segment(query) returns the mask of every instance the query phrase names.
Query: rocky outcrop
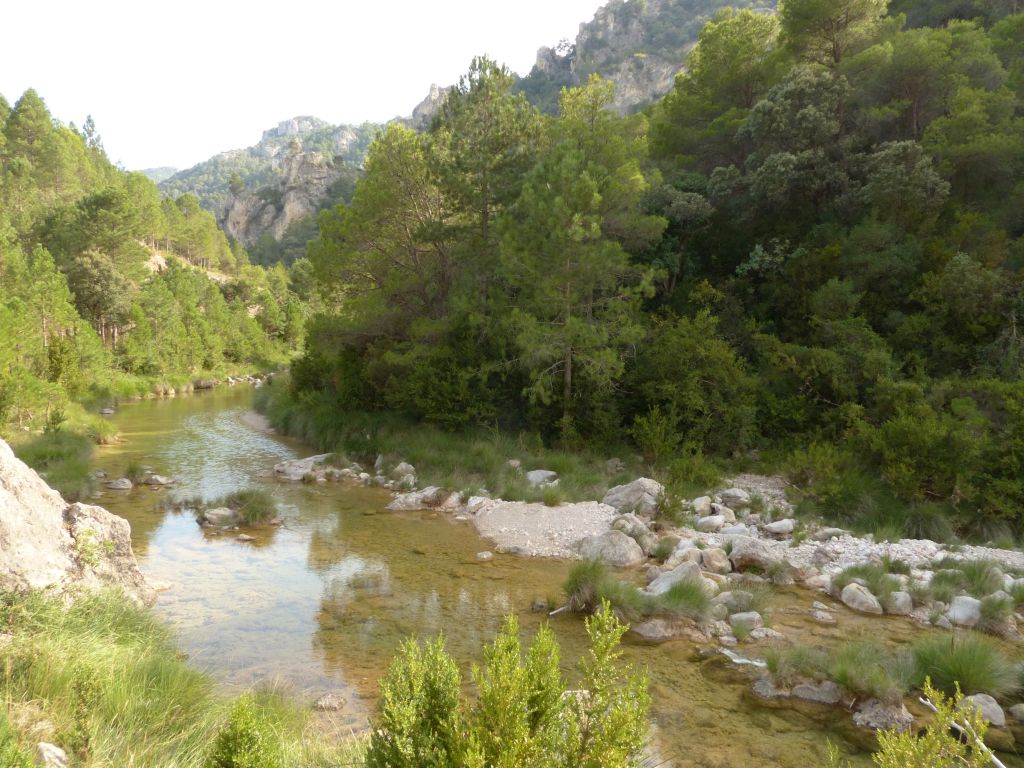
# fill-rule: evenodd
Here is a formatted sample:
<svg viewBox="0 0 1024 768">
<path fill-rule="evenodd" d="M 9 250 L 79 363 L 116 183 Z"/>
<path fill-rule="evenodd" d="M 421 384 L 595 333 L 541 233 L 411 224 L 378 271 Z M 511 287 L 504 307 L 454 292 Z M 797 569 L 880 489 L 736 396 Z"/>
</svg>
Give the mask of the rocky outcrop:
<svg viewBox="0 0 1024 768">
<path fill-rule="evenodd" d="M 0 440 L 0 589 L 17 591 L 48 590 L 58 594 L 71 593 L 75 587 L 89 588 L 120 587 L 135 602 L 149 605 L 155 598 L 155 593 L 140 572 L 131 547 L 130 530 L 127 521 L 99 507 L 81 504 L 69 504 L 31 469 L 15 457 L 9 446 Z"/>
<path fill-rule="evenodd" d="M 633 513 L 645 517 L 654 517 L 665 494 L 665 488 L 657 481 L 647 478 L 640 478 L 632 482 L 611 488 L 605 495 L 602 503 L 606 504 L 623 513 Z"/>
<path fill-rule="evenodd" d="M 418 131 L 425 131 L 430 128 L 435 116 L 439 113 L 448 94 L 452 87 L 442 87 L 435 83 L 431 85 L 427 95 L 414 109 L 410 117 L 398 121 Z"/>
</svg>

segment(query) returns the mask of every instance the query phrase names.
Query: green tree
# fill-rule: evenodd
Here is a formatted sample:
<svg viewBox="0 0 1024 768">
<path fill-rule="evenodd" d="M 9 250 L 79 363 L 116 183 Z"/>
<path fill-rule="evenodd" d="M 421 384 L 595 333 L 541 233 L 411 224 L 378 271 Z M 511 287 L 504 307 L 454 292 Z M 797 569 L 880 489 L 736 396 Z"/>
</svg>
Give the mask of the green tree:
<svg viewBox="0 0 1024 768">
<path fill-rule="evenodd" d="M 828 66 L 837 66 L 854 47 L 870 41 L 878 29 L 888 6 L 888 0 L 782 0 L 779 5 L 779 13 L 783 34 L 788 46 L 807 61 Z"/>
</svg>

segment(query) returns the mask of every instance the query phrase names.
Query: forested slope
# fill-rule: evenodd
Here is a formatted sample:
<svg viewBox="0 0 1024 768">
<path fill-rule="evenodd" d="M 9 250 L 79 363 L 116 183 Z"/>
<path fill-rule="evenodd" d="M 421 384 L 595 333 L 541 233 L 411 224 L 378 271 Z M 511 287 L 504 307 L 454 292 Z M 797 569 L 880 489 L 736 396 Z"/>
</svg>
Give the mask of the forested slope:
<svg viewBox="0 0 1024 768">
<path fill-rule="evenodd" d="M 810 507 L 883 534 L 1019 536 L 1024 518 L 1024 394 L 1020 322 L 1024 221 L 1024 16 L 1005 3 L 958 4 L 939 16 L 931 3 L 905 1 L 891 14 L 884 0 L 788 0 L 777 15 L 726 10 L 706 26 L 671 94 L 642 115 L 612 114 L 613 86 L 597 77 L 561 94 L 558 118 L 547 118 L 514 91 L 513 76 L 491 61 L 477 60 L 426 135 L 392 125 L 372 146 L 352 203 L 323 214 L 309 255 L 331 312 L 316 319 L 292 381 L 294 402 L 316 412 L 389 411 L 455 428 L 483 425 L 535 430 L 567 448 L 633 441 L 662 472 L 683 482 L 706 463 L 787 471 Z"/>
</svg>

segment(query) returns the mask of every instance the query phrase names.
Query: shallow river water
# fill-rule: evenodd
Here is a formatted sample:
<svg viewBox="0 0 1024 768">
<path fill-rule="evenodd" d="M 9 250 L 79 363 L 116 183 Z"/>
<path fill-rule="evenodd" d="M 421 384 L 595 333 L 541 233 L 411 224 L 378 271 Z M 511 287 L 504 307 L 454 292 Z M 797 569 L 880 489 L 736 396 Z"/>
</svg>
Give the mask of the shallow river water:
<svg viewBox="0 0 1024 768">
<path fill-rule="evenodd" d="M 169 491 L 140 488 L 127 492 L 106 491 L 97 502 L 130 520 L 136 555 L 145 574 L 175 585 L 160 595 L 155 611 L 176 630 L 183 652 L 230 690 L 269 680 L 284 681 L 305 698 L 336 690 L 350 702 L 344 716 L 353 729 L 362 727 L 375 702 L 377 682 L 403 637 L 445 635 L 450 650 L 467 671 L 508 614 L 516 613 L 527 636 L 544 620 L 530 609 L 535 600 L 557 601 L 568 563 L 499 555 L 480 563 L 474 555 L 487 547 L 470 526 L 442 515 L 385 512 L 389 496 L 382 490 L 333 485 L 287 485 L 255 476 L 280 460 L 314 453 L 302 444 L 252 429 L 242 418 L 250 407 L 252 390 L 243 386 L 188 397 L 124 404 L 113 418 L 124 440 L 97 452 L 96 466 L 118 477 L 132 459 L 176 480 L 173 495 L 213 498 L 256 483 L 273 493 L 281 509 L 282 528 L 255 530 L 256 542 L 241 543 L 229 535 L 209 535 L 188 516 L 159 510 L 158 503 Z M 682 640 L 654 646 L 628 642 L 626 658 L 649 669 L 658 744 L 666 766 L 713 768 L 754 765 L 805 768 L 825 765 L 828 740 L 857 766 L 869 764 L 866 753 L 849 741 L 849 715 L 828 710 L 805 712 L 768 708 L 750 700 L 748 675 L 721 659 L 703 660 L 692 643 Z M 806 609 L 817 596 L 797 590 L 780 593 L 771 612 L 772 625 L 788 636 L 827 644 L 863 634 L 903 643 L 914 630 L 899 619 L 863 619 L 839 607 L 839 626 L 823 627 L 808 620 Z M 550 620 L 560 642 L 568 676 L 585 645 L 581 618 L 560 615 Z M 764 649 L 741 648 L 754 657 Z"/>
</svg>

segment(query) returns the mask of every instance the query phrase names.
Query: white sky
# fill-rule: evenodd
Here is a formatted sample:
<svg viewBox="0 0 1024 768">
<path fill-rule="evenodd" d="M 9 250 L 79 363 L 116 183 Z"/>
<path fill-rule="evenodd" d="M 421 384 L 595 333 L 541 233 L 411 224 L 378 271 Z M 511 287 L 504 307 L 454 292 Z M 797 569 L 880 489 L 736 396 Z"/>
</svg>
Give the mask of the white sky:
<svg viewBox="0 0 1024 768">
<path fill-rule="evenodd" d="M 92 113 L 110 159 L 132 169 L 167 165 L 185 168 L 225 150 L 256 144 L 263 130 L 293 116 L 311 114 L 333 123 L 380 121 L 407 114 L 427 93 L 431 83 L 450 84 L 466 71 L 473 55 L 487 53 L 523 75 L 531 68 L 538 47 L 575 37 L 580 23 L 591 19 L 604 0 L 392 0 L 275 0 L 177 0 L 158 2 L 151 0 L 13 0 L 4 4 L 0 46 L 0 91 L 12 104 L 28 86 L 37 89 L 56 118 L 79 125 Z"/>
</svg>

